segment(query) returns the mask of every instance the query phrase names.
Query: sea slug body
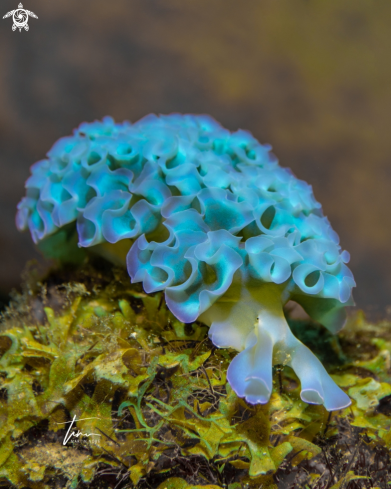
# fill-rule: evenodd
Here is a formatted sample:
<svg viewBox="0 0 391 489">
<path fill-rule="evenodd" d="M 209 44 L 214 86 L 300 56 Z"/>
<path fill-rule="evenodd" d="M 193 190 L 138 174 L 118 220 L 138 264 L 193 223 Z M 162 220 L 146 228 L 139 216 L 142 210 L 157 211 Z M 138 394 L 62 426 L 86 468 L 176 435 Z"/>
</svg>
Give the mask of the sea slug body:
<svg viewBox="0 0 391 489">
<path fill-rule="evenodd" d="M 72 136 L 63 138 L 56 142 L 45 159 L 32 166 L 32 174 L 26 183 L 27 194 L 19 204 L 16 222 L 20 231 L 29 228 L 33 239 L 47 254 L 65 259 L 78 255 L 76 250 L 88 247 L 115 261 L 124 261 L 133 282 L 142 282 L 147 294 L 164 290 L 167 306 L 179 320 L 189 323 L 198 319 L 210 326 L 209 335 L 215 346 L 233 348 L 240 352 L 229 365 L 227 379 L 237 394 L 251 403 L 267 403 L 272 391 L 272 365 L 279 364 L 291 366 L 301 381 L 301 398 L 308 403 L 322 404 L 330 411 L 344 408 L 350 404 L 349 398 L 333 381 L 315 355 L 292 334 L 283 314 L 283 306 L 290 299 L 302 305 L 309 315 L 335 334 L 342 328 L 346 317 L 345 306 L 353 304 L 351 290 L 356 284 L 348 267 L 349 254 L 339 246 L 339 239 L 313 195 L 311 186 L 295 177 L 289 169 L 281 168 L 267 145 L 261 145 L 250 133 L 240 130 L 232 134 L 209 116 L 172 114 L 167 116 L 150 115 L 133 124 L 126 122 L 117 125 L 109 116 L 98 122 L 81 124 Z"/>
</svg>

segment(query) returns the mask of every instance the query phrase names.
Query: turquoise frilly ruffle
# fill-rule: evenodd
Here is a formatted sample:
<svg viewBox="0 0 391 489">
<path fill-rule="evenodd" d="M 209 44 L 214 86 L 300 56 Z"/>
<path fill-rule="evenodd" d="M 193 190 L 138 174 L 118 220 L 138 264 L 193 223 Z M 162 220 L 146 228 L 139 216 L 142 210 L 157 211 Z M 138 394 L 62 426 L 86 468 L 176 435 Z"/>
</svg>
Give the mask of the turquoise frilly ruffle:
<svg viewBox="0 0 391 489">
<path fill-rule="evenodd" d="M 349 259 L 349 253 L 340 249 L 338 238 L 313 195 L 311 186 L 297 179 L 290 170 L 281 168 L 270 152 L 270 146 L 259 144 L 250 133 L 243 131 L 230 133 L 209 116 L 173 115 L 156 117 L 151 115 L 134 124 L 127 123 L 117 124 L 108 116 L 101 122 L 82 123 L 72 136 L 60 139 L 48 153 L 48 158 L 33 165 L 32 176 L 26 181 L 27 195 L 18 206 L 17 225 L 20 230 L 29 228 L 33 239 L 37 243 L 76 219 L 80 247 L 89 247 L 104 242 L 114 243 L 126 238 L 136 239 L 128 256 L 128 271 L 133 280 L 143 281 L 146 292 L 165 290 L 169 307 L 183 321 L 190 322 L 227 290 L 237 269 L 242 268 L 245 276 L 254 280 L 279 284 L 291 278 L 300 293 L 347 302 L 355 284 L 352 274 L 345 264 Z M 168 239 L 148 242 L 148 235 L 162 225 L 168 230 Z"/>
</svg>

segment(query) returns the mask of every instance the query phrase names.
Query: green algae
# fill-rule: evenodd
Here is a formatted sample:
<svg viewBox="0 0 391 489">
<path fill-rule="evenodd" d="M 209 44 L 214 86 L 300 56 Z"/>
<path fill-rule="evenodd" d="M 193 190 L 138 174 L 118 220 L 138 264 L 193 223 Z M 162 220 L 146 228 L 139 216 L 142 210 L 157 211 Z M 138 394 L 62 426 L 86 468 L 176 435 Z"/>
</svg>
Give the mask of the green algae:
<svg viewBox="0 0 391 489">
<path fill-rule="evenodd" d="M 308 405 L 301 400 L 298 379 L 289 367 L 275 374 L 274 391 L 267 405 L 250 406 L 235 395 L 226 380 L 227 367 L 236 353 L 227 349 L 216 349 L 206 336 L 208 328 L 200 323 L 182 324 L 167 310 L 161 294 L 145 295 L 138 286 L 131 286 L 119 270 L 115 270 L 111 280 L 102 279 L 102 274 L 90 269 L 76 281 L 60 286 L 50 286 L 50 280 L 37 289 L 28 289 L 5 313 L 0 333 L 0 482 L 20 488 L 79 487 L 100 487 L 99 480 L 112 487 L 154 487 L 172 489 L 192 487 L 276 487 L 287 466 L 293 471 L 323 456 L 324 448 L 339 436 L 346 427 L 359 430 L 360 440 L 371 446 L 389 450 L 391 446 L 388 400 L 391 395 L 391 334 L 387 323 L 369 325 L 360 312 L 351 318 L 339 341 L 327 336 L 328 348 L 335 353 L 328 367 L 338 385 L 347 391 L 352 400 L 351 407 L 330 416 L 323 406 Z M 336 488 L 366 477 L 349 464 L 330 485 Z M 306 321 L 296 321 L 294 326 L 298 335 L 316 342 L 316 330 L 323 338 L 326 332 Z M 323 477 L 315 466 L 302 487 L 311 487 Z M 75 416 L 74 435 L 65 443 L 70 422 Z"/>
</svg>

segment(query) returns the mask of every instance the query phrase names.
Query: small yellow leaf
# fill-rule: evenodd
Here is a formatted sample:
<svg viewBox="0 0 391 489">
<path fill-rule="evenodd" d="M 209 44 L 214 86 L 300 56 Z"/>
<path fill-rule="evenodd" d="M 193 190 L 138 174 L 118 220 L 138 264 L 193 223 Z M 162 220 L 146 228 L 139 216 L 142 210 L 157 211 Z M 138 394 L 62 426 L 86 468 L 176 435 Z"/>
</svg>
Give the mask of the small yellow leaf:
<svg viewBox="0 0 391 489">
<path fill-rule="evenodd" d="M 277 469 L 279 467 L 285 458 L 293 449 L 292 445 L 288 442 L 284 442 L 279 445 L 270 449 L 270 455 Z"/>
</svg>

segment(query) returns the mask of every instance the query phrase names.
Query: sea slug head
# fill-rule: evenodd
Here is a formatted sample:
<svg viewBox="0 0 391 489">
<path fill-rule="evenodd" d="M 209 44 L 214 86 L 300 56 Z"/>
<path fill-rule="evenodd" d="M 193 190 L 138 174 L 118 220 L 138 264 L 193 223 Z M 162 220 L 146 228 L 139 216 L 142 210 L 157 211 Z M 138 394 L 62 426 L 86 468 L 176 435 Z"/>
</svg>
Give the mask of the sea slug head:
<svg viewBox="0 0 391 489">
<path fill-rule="evenodd" d="M 356 284 L 348 267 L 349 253 L 341 250 L 338 237 L 313 195 L 311 186 L 295 177 L 290 170 L 281 168 L 267 145 L 261 145 L 250 133 L 240 130 L 232 134 L 209 116 L 171 114 L 167 116 L 148 116 L 138 122 L 117 124 L 108 117 L 99 122 L 81 124 L 72 136 L 60 139 L 48 153 L 48 158 L 33 165 L 32 174 L 26 184 L 27 194 L 18 206 L 16 222 L 19 229 L 29 228 L 33 238 L 50 256 L 76 257 L 74 245 L 102 253 L 110 259 L 125 262 L 132 282 L 142 282 L 146 293 L 164 291 L 167 305 L 176 317 L 187 324 L 198 319 L 210 325 L 209 336 L 216 346 L 233 348 L 239 351 L 228 369 L 227 379 L 237 394 L 251 403 L 267 403 L 272 390 L 272 366 L 278 363 L 292 367 L 301 381 L 301 397 L 306 402 L 324 405 L 329 410 L 342 409 L 350 404 L 349 398 L 332 380 L 318 359 L 291 332 L 283 314 L 283 305 L 291 299 L 302 305 L 309 315 L 335 333 L 344 325 L 345 306 L 353 304 L 351 289 Z"/>
</svg>

